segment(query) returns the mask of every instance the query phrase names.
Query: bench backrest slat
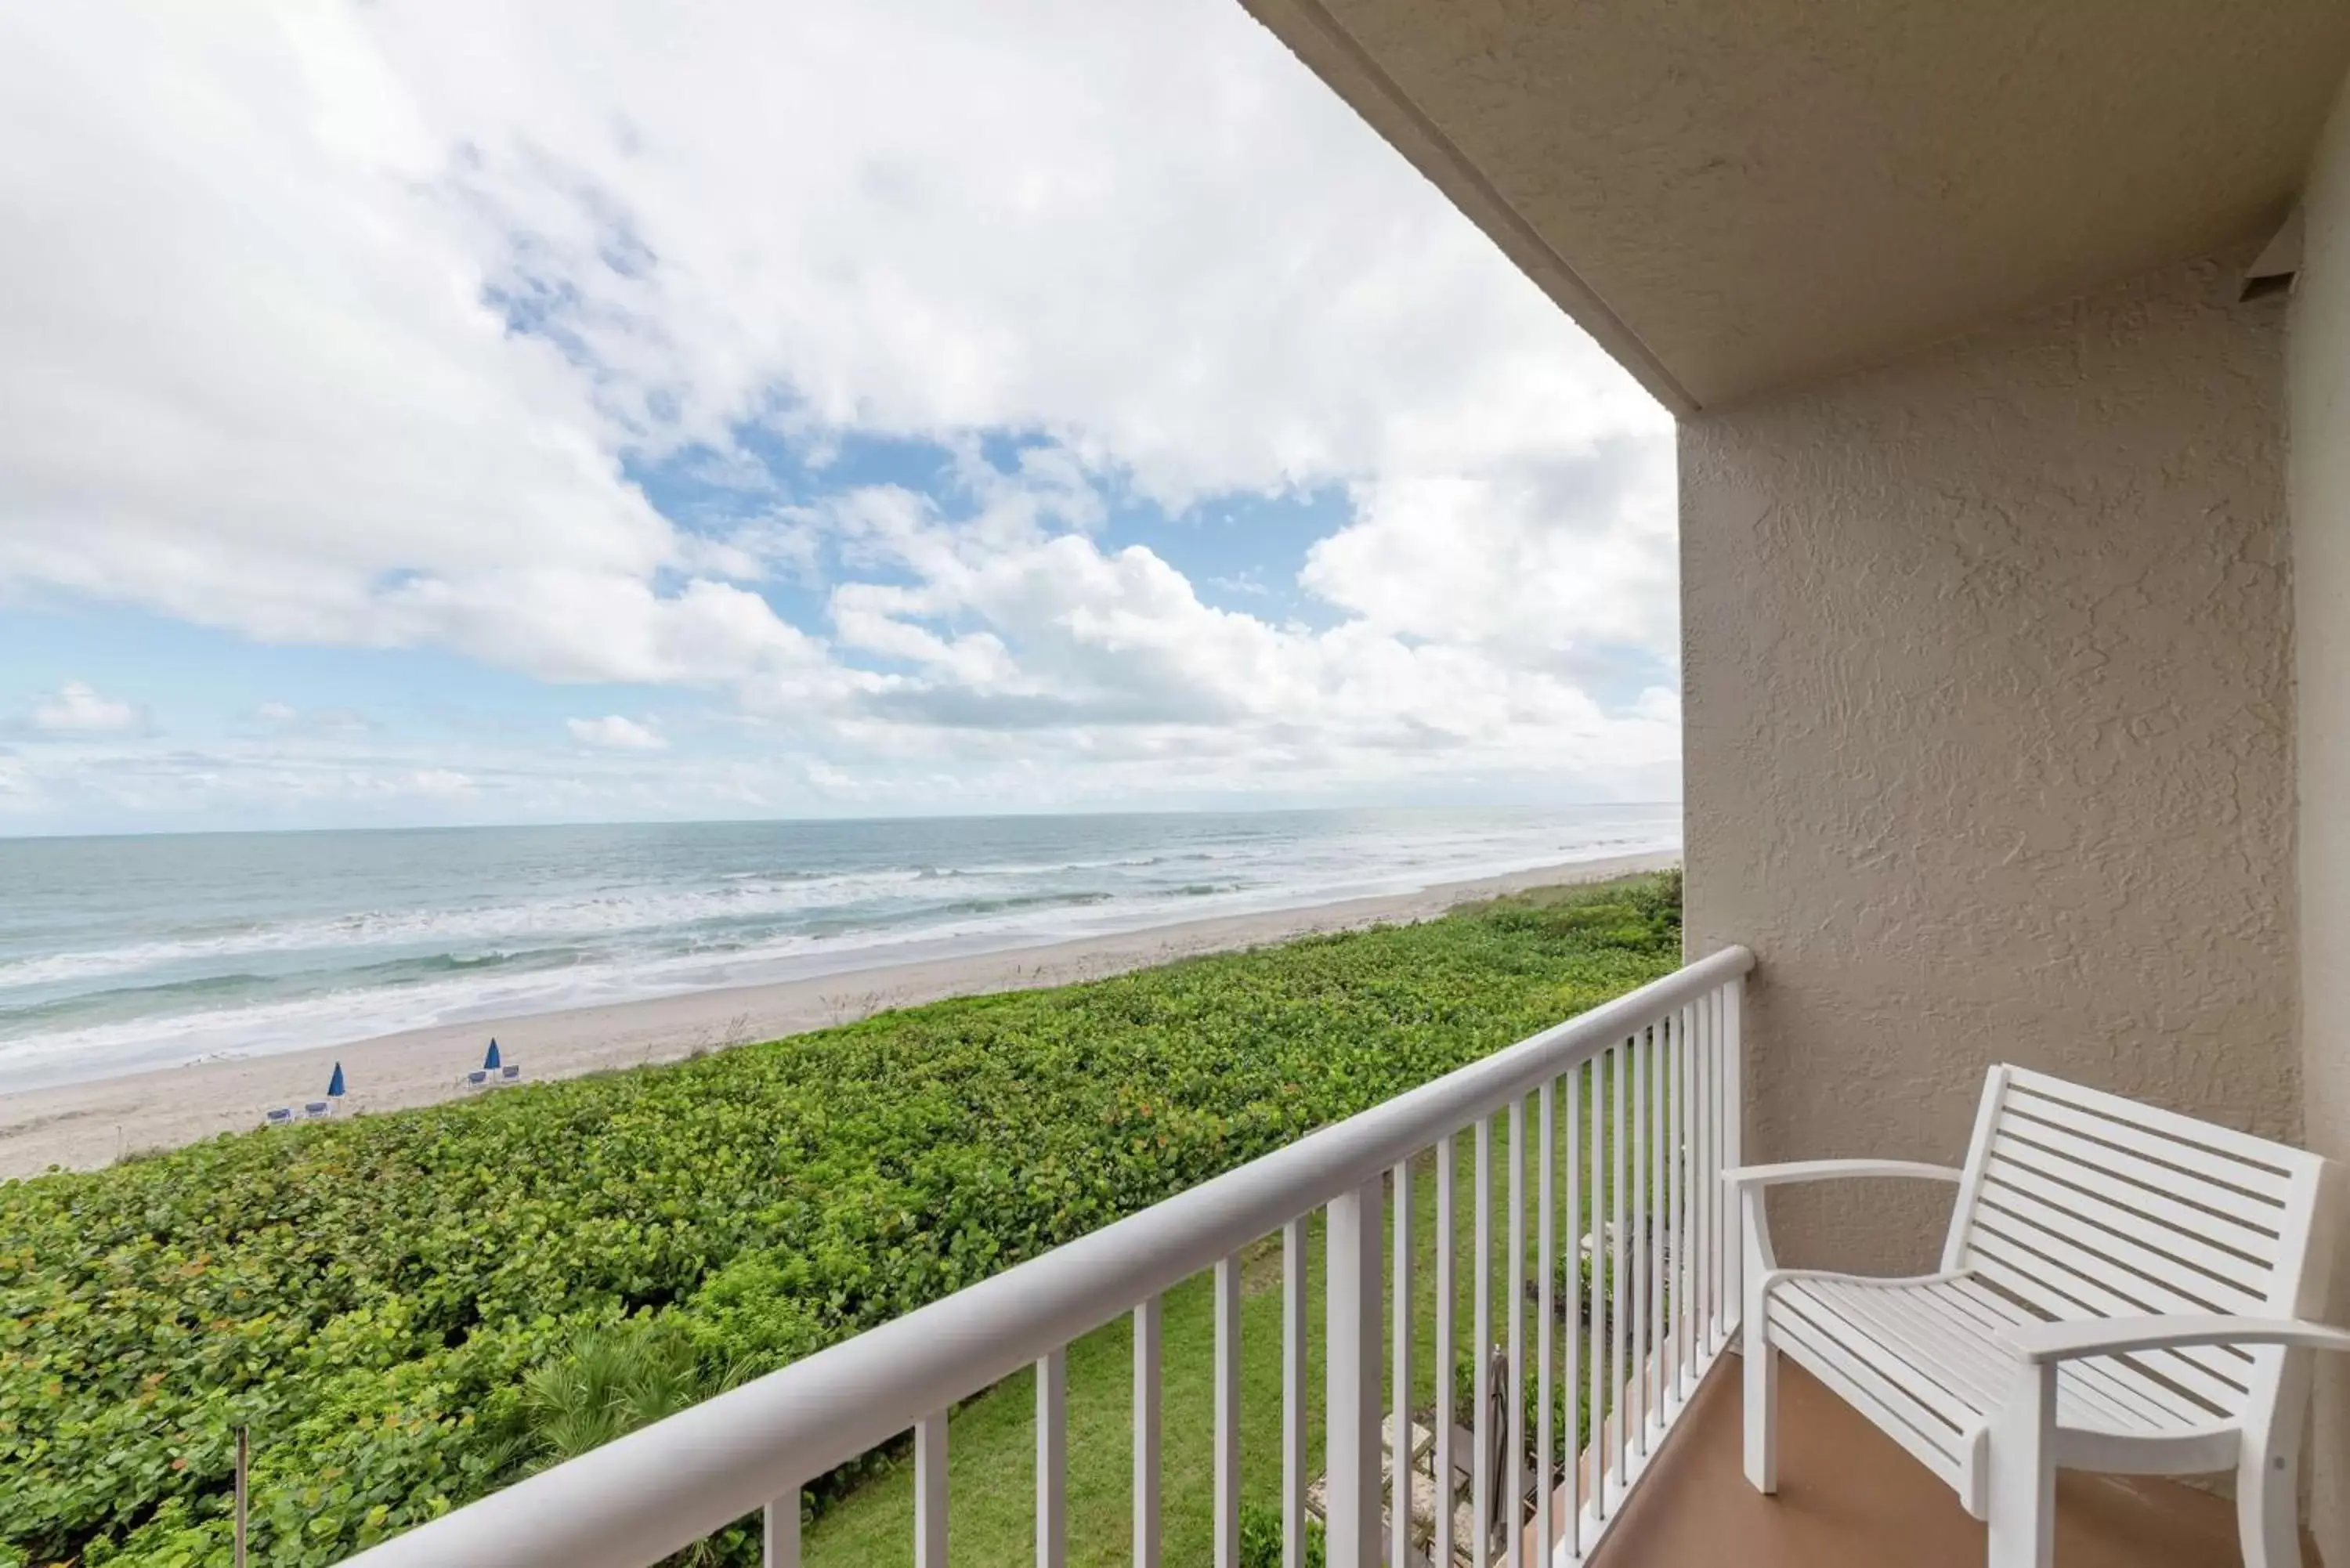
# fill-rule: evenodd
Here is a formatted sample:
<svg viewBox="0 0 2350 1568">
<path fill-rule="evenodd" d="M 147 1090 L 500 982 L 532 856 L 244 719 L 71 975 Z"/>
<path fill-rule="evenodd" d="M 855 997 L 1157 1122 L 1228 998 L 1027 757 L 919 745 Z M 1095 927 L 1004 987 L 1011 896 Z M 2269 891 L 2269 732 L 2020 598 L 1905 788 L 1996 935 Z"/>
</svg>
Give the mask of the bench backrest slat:
<svg viewBox="0 0 2350 1568">
<path fill-rule="evenodd" d="M 2304 1311 L 2312 1224 L 2325 1163 L 2315 1155 L 2020 1068 L 1999 1066 L 1990 1073 L 1943 1267 L 1972 1272 L 2034 1312 L 2058 1319 L 2214 1313 L 2293 1316 Z M 2273 1382 L 2277 1353 L 2210 1345 L 2139 1356 L 2144 1367 L 2223 1415 L 2241 1410 L 2251 1392 Z"/>
</svg>

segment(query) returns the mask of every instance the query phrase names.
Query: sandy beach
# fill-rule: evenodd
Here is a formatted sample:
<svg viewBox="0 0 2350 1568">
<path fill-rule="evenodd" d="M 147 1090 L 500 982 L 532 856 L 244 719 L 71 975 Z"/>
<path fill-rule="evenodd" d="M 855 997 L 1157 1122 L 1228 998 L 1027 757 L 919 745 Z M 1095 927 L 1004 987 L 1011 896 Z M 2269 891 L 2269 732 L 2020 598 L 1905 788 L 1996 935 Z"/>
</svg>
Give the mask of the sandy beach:
<svg viewBox="0 0 2350 1568">
<path fill-rule="evenodd" d="M 610 1005 L 431 1027 L 329 1047 L 193 1064 L 0 1096 L 0 1179 L 105 1165 L 129 1152 L 179 1146 L 260 1124 L 265 1109 L 317 1096 L 338 1060 L 352 1087 L 346 1109 L 361 1114 L 425 1105 L 467 1093 L 463 1078 L 492 1034 L 531 1082 L 664 1061 L 855 1020 L 880 1011 L 951 997 L 1075 982 L 1206 953 L 1264 945 L 1311 933 L 1430 919 L 1462 902 L 1529 888 L 1596 879 L 1675 865 L 1678 855 L 1648 855 L 1579 862 L 1399 894 L 1173 924 L 1097 938 L 889 964 L 783 983 L 712 990 Z"/>
</svg>

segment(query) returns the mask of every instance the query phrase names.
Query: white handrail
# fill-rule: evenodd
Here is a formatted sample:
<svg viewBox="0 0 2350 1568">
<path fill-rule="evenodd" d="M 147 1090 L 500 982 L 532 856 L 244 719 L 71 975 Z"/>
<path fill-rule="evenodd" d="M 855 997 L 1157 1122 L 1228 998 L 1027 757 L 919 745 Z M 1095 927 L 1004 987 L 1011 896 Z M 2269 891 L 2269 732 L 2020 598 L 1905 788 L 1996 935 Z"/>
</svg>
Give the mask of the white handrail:
<svg viewBox="0 0 2350 1568">
<path fill-rule="evenodd" d="M 1092 1233 L 479 1501 L 348 1560 L 350 1568 L 644 1568 L 992 1385 L 1341 1195 L 1377 1181 L 1390 1168 L 1583 1063 L 1633 1032 L 1752 971 L 1753 955 L 1735 946 Z"/>
</svg>

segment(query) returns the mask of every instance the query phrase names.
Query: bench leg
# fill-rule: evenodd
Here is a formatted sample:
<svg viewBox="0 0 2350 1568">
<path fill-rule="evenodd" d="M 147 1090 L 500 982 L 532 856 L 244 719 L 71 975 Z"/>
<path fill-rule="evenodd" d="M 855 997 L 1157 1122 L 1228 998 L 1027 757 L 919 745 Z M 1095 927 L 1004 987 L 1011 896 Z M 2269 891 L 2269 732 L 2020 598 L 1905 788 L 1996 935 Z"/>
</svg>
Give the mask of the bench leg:
<svg viewBox="0 0 2350 1568">
<path fill-rule="evenodd" d="M 1756 1490 L 1768 1496 L 1778 1490 L 1777 1439 L 1778 1351 L 1768 1342 L 1766 1303 L 1776 1265 L 1763 1204 L 1763 1188 L 1750 1186 L 1741 1189 L 1737 1244 L 1741 1260 L 1742 1353 L 1743 1408 L 1743 1464 L 1746 1477 Z"/>
<path fill-rule="evenodd" d="M 2298 1522 L 2297 1467 L 2293 1454 L 2281 1450 L 2245 1454 L 2238 1468 L 2237 1487 L 2241 1552 L 2246 1568 L 2300 1568 L 2302 1559 Z"/>
<path fill-rule="evenodd" d="M 2050 1460 L 2054 1435 L 2057 1368 L 2054 1364 L 2023 1368 L 2008 1400 L 1992 1420 L 1988 1450 L 1989 1568 L 2050 1568 L 2053 1561 L 2054 1469 Z"/>
<path fill-rule="evenodd" d="M 1745 1475 L 1756 1490 L 1767 1495 L 1777 1490 L 1777 1423 L 1778 1352 L 1765 1342 L 1760 1302 L 1748 1302 L 1742 1331 Z"/>
</svg>

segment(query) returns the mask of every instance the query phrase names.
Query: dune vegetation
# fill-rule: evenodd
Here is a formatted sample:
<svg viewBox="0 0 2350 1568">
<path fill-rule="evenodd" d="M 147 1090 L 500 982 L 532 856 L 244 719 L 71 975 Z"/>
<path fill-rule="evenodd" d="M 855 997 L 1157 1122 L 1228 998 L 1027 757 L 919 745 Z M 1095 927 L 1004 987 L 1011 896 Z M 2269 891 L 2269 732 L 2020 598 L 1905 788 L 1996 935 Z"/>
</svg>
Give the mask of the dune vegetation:
<svg viewBox="0 0 2350 1568">
<path fill-rule="evenodd" d="M 327 1564 L 619 1431 L 917 1307 L 1667 972 L 1679 959 L 1679 877 L 1671 874 L 1502 899 L 1422 924 L 1305 940 L 1059 989 L 951 1001 L 681 1064 L 521 1088 L 460 1104 L 235 1136 L 110 1167 L 0 1186 L 0 1564 L 226 1564 L 234 1431 L 252 1429 L 256 1563 Z M 897 1480 L 886 1452 L 810 1490 L 811 1548 L 856 1540 L 861 1490 L 879 1501 Z M 755 1562 L 748 1532 L 733 1532 L 701 1554 L 712 1561 Z M 984 1470 L 983 1421 L 955 1459 Z"/>
</svg>

